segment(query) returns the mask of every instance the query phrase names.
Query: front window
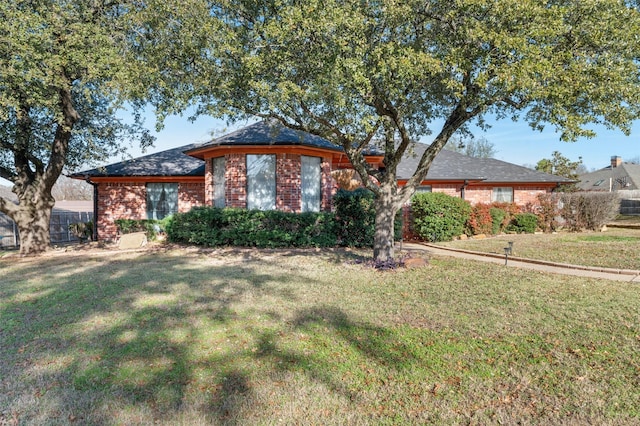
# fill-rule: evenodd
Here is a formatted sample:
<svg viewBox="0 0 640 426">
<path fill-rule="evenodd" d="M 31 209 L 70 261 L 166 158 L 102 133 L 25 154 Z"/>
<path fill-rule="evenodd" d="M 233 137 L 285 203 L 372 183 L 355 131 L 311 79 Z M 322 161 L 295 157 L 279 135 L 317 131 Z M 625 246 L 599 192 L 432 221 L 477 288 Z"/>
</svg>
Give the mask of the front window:
<svg viewBox="0 0 640 426">
<path fill-rule="evenodd" d="M 275 210 L 276 206 L 276 159 L 275 155 L 259 154 L 249 154 L 246 156 L 247 170 L 247 209 L 270 210 Z"/>
<path fill-rule="evenodd" d="M 224 208 L 226 204 L 225 197 L 225 157 L 218 157 L 213 159 L 213 203 L 214 207 L 220 208 Z"/>
<path fill-rule="evenodd" d="M 494 187 L 492 194 L 492 202 L 504 202 L 509 203 L 513 202 L 513 188 L 509 187 Z"/>
<path fill-rule="evenodd" d="M 415 193 L 428 193 L 432 192 L 432 186 L 430 185 L 421 185 L 416 188 Z"/>
<path fill-rule="evenodd" d="M 148 183 L 146 187 L 147 191 L 146 203 L 147 207 L 147 218 L 158 220 L 177 212 L 178 204 L 178 183 Z"/>
<path fill-rule="evenodd" d="M 320 212 L 321 196 L 321 159 L 318 157 L 301 156 L 301 176 L 302 212 Z"/>
</svg>

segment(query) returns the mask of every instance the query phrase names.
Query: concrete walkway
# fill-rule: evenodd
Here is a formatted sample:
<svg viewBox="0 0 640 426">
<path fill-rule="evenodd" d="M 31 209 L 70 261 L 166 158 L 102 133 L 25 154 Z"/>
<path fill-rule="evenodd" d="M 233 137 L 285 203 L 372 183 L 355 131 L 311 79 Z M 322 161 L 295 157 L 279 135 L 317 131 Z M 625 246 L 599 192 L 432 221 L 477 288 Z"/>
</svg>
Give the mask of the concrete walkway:
<svg viewBox="0 0 640 426">
<path fill-rule="evenodd" d="M 545 272 L 601 279 L 640 283 L 640 270 L 631 270 L 581 266 L 515 257 L 510 256 L 506 262 L 506 266 L 531 269 Z M 478 261 L 482 261 L 505 265 L 505 256 L 496 254 L 464 250 L 438 246 L 431 244 L 407 243 L 403 243 L 402 250 L 415 251 L 423 251 L 431 255 L 444 256 L 449 256 Z"/>
</svg>

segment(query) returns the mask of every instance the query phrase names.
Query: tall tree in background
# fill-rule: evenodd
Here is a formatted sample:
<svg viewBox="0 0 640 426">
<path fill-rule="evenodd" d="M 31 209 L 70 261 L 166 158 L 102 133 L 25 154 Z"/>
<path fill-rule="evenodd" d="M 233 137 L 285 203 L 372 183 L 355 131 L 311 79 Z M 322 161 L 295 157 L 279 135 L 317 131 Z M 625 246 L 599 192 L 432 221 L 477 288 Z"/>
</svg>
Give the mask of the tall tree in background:
<svg viewBox="0 0 640 426">
<path fill-rule="evenodd" d="M 559 176 L 565 177 L 572 180 L 578 180 L 578 177 L 583 167 L 581 156 L 578 161 L 572 161 L 568 158 L 564 156 L 558 151 L 554 151 L 550 159 L 545 158 L 540 160 L 535 166 L 535 170 Z M 561 191 L 568 192 L 576 190 L 576 184 L 567 184 L 565 185 L 561 185 L 559 189 Z"/>
<path fill-rule="evenodd" d="M 482 136 L 480 139 L 468 138 L 464 139 L 453 136 L 447 143 L 444 148 L 452 151 L 461 153 L 468 156 L 476 158 L 493 158 L 496 153 L 495 145 Z"/>
<path fill-rule="evenodd" d="M 18 196 L 18 205 L 0 197 L 0 211 L 11 217 L 19 228 L 21 254 L 38 254 L 49 247 L 49 220 L 54 201 L 51 191 L 60 173 L 113 155 L 122 149 L 122 141 L 138 139 L 143 145 L 152 141 L 141 127 L 137 115 L 127 124 L 116 118 L 115 113 L 133 83 L 132 72 L 136 71 L 135 64 L 126 58 L 129 37 L 127 13 L 134 9 L 125 2 L 69 0 L 65 1 L 45 0 L 23 1 L 10 0 L 0 3 L 0 176 L 12 182 L 12 191 Z"/>
<path fill-rule="evenodd" d="M 161 114 L 178 112 L 190 103 L 200 106 L 197 112 L 236 119 L 254 116 L 279 120 L 283 125 L 322 136 L 342 147 L 364 183 L 375 195 L 376 212 L 375 259 L 385 261 L 393 256 L 393 217 L 426 175 L 433 160 L 454 133 L 474 121 L 482 125 L 485 115 L 526 120 L 536 130 L 548 124 L 560 131 L 562 141 L 595 134 L 584 126 L 594 122 L 621 129 L 628 134 L 631 122 L 639 116 L 640 100 L 637 35 L 640 31 L 639 11 L 620 0 L 551 1 L 519 0 L 396 1 L 289 0 L 212 0 L 210 12 L 196 37 L 203 44 L 187 58 L 167 54 L 154 42 L 139 38 L 140 55 L 162 70 L 163 84 L 156 86 L 153 96 L 167 100 L 169 90 L 175 103 L 156 102 Z M 410 152 L 414 142 L 430 135 L 431 141 L 413 175 L 402 189 L 396 185 L 396 170 L 402 156 Z M 193 36 L 173 21 L 148 22 L 154 34 L 177 35 L 193 46 Z M 373 168 L 364 160 L 363 151 L 374 142 L 384 152 L 384 169 Z M 163 6 L 147 2 L 149 9 Z"/>
</svg>

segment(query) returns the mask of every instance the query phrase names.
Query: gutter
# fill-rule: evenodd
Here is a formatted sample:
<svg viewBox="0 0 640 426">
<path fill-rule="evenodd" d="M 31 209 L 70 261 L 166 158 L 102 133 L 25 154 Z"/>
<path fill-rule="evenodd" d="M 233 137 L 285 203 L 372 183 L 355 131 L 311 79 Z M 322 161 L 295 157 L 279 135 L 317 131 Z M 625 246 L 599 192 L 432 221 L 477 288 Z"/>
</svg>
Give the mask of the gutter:
<svg viewBox="0 0 640 426">
<path fill-rule="evenodd" d="M 93 186 L 93 218 L 92 241 L 98 241 L 98 229 L 97 225 L 98 213 L 98 184 L 91 181 L 89 175 L 86 175 L 84 181 Z"/>
</svg>

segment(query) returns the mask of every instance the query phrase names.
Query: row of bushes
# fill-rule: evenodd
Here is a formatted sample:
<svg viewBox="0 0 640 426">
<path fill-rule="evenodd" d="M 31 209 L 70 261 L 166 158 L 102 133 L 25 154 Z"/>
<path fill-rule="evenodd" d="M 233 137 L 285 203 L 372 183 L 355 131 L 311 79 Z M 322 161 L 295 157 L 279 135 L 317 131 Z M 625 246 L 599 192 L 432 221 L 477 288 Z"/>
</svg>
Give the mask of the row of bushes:
<svg viewBox="0 0 640 426">
<path fill-rule="evenodd" d="M 228 208 L 197 207 L 186 213 L 180 213 L 161 221 L 119 219 L 116 223 L 121 233 L 144 231 L 152 239 L 160 232 L 166 231 L 169 241 L 209 246 L 219 246 L 228 245 L 270 248 L 285 247 L 330 247 L 338 245 L 353 247 L 372 247 L 375 229 L 374 195 L 364 188 L 353 191 L 340 190 L 334 197 L 335 213 L 289 213 L 278 211 L 263 211 Z M 584 194 L 580 193 L 542 194 L 537 203 L 521 209 L 513 203 L 478 204 L 472 207 L 467 201 L 441 193 L 418 193 L 411 199 L 412 231 L 424 240 L 433 242 L 450 240 L 460 235 L 497 234 L 505 232 L 532 233 L 539 229 L 545 231 L 554 231 L 563 223 L 568 230 L 598 229 L 614 216 L 619 206 L 615 194 L 605 193 Z M 399 239 L 402 231 L 401 212 L 396 216 L 395 237 Z"/>
<path fill-rule="evenodd" d="M 197 207 L 186 213 L 178 213 L 163 221 L 145 220 L 116 220 L 119 232 L 126 233 L 144 231 L 152 240 L 159 231 L 166 231 L 169 241 L 207 246 L 223 246 L 228 245 L 267 248 L 296 247 L 332 247 L 338 245 L 352 247 L 372 247 L 375 228 L 375 214 L 373 193 L 362 188 L 355 191 L 339 190 L 334 199 L 335 213 L 290 213 L 278 211 L 264 211 L 229 208 Z M 399 214 L 396 221 L 396 239 L 400 238 L 403 229 Z"/>
<path fill-rule="evenodd" d="M 570 231 L 591 230 L 598 230 L 615 217 L 619 209 L 619 199 L 615 193 L 561 193 L 541 194 L 536 204 L 527 205 L 523 209 L 512 203 L 479 204 L 472 206 L 464 200 L 441 193 L 419 193 L 412 198 L 411 205 L 413 219 L 412 228 L 413 232 L 423 239 L 433 242 L 450 240 L 460 235 L 498 234 L 503 232 L 524 233 L 532 233 L 537 230 L 552 232 L 562 227 Z"/>
<path fill-rule="evenodd" d="M 535 232 L 537 228 L 537 216 L 531 213 L 521 212 L 515 204 L 507 203 L 479 204 L 472 206 L 465 200 L 442 193 L 418 193 L 411 199 L 411 209 L 413 218 L 412 231 L 422 239 L 433 242 L 450 240 L 461 235 L 497 234 L 502 232 L 531 233 Z"/>
</svg>

